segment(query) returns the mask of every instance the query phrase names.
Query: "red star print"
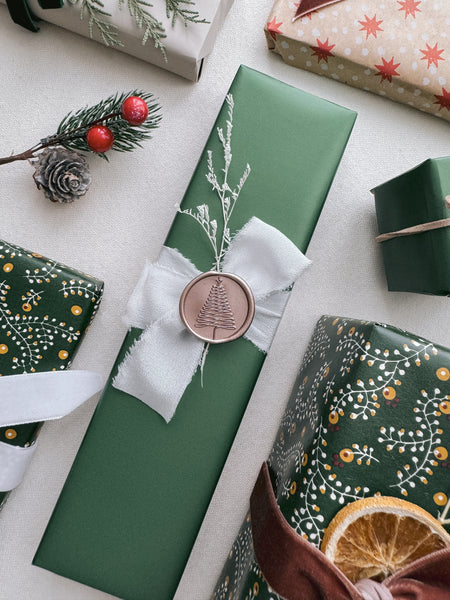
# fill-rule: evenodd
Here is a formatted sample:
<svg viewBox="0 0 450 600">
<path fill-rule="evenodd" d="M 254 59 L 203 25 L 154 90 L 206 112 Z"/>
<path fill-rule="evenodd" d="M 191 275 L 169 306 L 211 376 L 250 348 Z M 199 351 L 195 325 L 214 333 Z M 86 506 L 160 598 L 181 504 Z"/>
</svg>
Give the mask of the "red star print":
<svg viewBox="0 0 450 600">
<path fill-rule="evenodd" d="M 366 21 L 358 21 L 362 26 L 361 31 L 366 31 L 366 40 L 371 34 L 377 39 L 377 32 L 383 30 L 379 25 L 384 21 L 380 20 L 376 21 L 376 14 L 373 18 L 369 18 L 366 14 L 365 17 Z"/>
<path fill-rule="evenodd" d="M 398 11 L 405 11 L 405 19 L 410 15 L 414 17 L 415 19 L 415 13 L 417 12 L 421 12 L 421 10 L 417 7 L 421 4 L 421 0 L 397 0 L 401 7 Z"/>
<path fill-rule="evenodd" d="M 420 50 L 424 55 L 420 60 L 428 60 L 428 69 L 433 64 L 438 68 L 438 60 L 445 60 L 441 55 L 444 51 L 444 49 L 438 49 L 437 42 L 433 48 L 427 43 L 427 50 Z"/>
<path fill-rule="evenodd" d="M 387 80 L 392 83 L 392 77 L 401 75 L 395 70 L 399 67 L 401 63 L 394 64 L 394 57 L 388 62 L 382 57 L 383 65 L 375 65 L 379 72 L 374 75 L 381 76 L 381 81 Z"/>
<path fill-rule="evenodd" d="M 440 106 L 439 111 L 441 108 L 445 108 L 450 111 L 450 91 L 448 91 L 444 88 L 442 88 L 442 95 L 435 95 L 436 100 L 435 104 L 439 104 Z"/>
<path fill-rule="evenodd" d="M 278 22 L 276 21 L 276 17 L 274 17 L 271 22 L 267 22 L 267 29 L 274 40 L 276 40 L 276 34 L 278 33 L 282 33 L 279 29 L 279 27 L 283 24 L 282 22 Z"/>
<path fill-rule="evenodd" d="M 311 56 L 318 56 L 318 64 L 323 60 L 328 64 L 328 58 L 336 56 L 330 51 L 335 47 L 335 44 L 329 44 L 328 37 L 325 42 L 321 42 L 318 38 L 316 39 L 318 46 L 313 46 L 310 48 L 314 51 Z"/>
</svg>

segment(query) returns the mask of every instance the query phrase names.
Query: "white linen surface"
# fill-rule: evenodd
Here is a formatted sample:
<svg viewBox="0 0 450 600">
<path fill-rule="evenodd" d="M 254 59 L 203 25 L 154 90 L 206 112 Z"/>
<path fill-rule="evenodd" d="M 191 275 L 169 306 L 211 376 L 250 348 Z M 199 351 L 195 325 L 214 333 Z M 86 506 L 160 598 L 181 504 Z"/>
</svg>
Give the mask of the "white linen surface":
<svg viewBox="0 0 450 600">
<path fill-rule="evenodd" d="M 307 254 L 313 263 L 295 287 L 174 600 L 208 600 L 247 509 L 250 492 L 262 461 L 267 457 L 300 362 L 317 319 L 324 313 L 384 321 L 407 329 L 445 345 L 450 345 L 450 324 L 447 298 L 387 292 L 380 248 L 373 242 L 377 231 L 371 188 L 429 158 L 449 154 L 449 124 L 388 100 L 291 67 L 266 50 L 263 28 L 273 0 L 236 0 L 199 80 L 196 84 L 43 22 L 40 34 L 34 35 L 12 24 L 5 7 L 0 6 L 0 138 L 1 156 L 24 150 L 54 131 L 66 112 L 97 101 L 115 91 L 141 88 L 153 91 L 164 106 L 164 119 L 153 140 L 132 154 L 113 154 L 109 163 L 90 158 L 93 181 L 89 194 L 72 206 L 53 205 L 35 188 L 30 165 L 18 162 L 0 167 L 1 237 L 105 279 L 104 302 L 74 362 L 74 368 L 90 368 L 107 376 L 126 331 L 120 317 L 147 258 L 156 259 L 181 199 L 238 65 L 244 63 L 303 89 L 358 111 L 359 117 Z M 0 516 L 0 600 L 107 600 L 113 597 L 32 566 L 32 559 L 94 409 L 94 399 L 60 422 L 45 424 L 38 448 L 23 484 L 13 492 Z M 270 146 L 270 130 L 275 124 L 267 123 L 268 152 L 277 151 Z"/>
</svg>

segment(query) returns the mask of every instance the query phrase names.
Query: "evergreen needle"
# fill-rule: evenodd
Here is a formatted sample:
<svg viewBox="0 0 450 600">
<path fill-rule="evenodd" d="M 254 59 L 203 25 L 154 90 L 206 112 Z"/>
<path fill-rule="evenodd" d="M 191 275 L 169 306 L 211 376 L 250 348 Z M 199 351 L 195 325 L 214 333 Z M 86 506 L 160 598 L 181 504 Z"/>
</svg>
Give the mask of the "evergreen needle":
<svg viewBox="0 0 450 600">
<path fill-rule="evenodd" d="M 118 37 L 118 27 L 104 18 L 105 17 L 111 17 L 111 14 L 104 10 L 104 3 L 100 0 L 68 0 L 71 5 L 80 4 L 80 19 L 82 20 L 87 16 L 88 19 L 89 35 L 92 39 L 93 35 L 93 29 L 96 28 L 103 42 L 107 46 L 118 46 L 120 47 L 124 45 Z"/>
<path fill-rule="evenodd" d="M 199 24 L 205 24 L 209 22 L 204 19 L 201 19 L 198 11 L 188 7 L 195 6 L 195 0 L 166 0 L 166 14 L 169 19 L 172 14 L 172 25 L 173 27 L 178 17 L 181 18 L 187 28 L 189 22 Z"/>
<path fill-rule="evenodd" d="M 142 141 L 152 138 L 152 131 L 158 127 L 161 120 L 160 106 L 154 99 L 153 94 L 137 90 L 124 93 L 117 93 L 90 107 L 86 107 L 67 114 L 60 123 L 56 133 L 40 140 L 40 142 L 22 153 L 0 158 L 0 165 L 20 160 L 28 160 L 35 157 L 39 151 L 52 146 L 62 146 L 69 150 L 81 152 L 92 152 L 87 143 L 86 136 L 89 129 L 96 125 L 107 123 L 108 128 L 114 133 L 114 143 L 112 149 L 121 152 L 128 152 L 142 146 Z M 137 96 L 146 102 L 148 109 L 148 117 L 141 125 L 132 125 L 123 118 L 121 111 L 123 102 L 130 96 Z M 107 160 L 109 160 L 104 152 L 97 155 Z"/>
<path fill-rule="evenodd" d="M 153 39 L 155 47 L 159 49 L 162 53 L 166 62 L 167 62 L 167 58 L 163 41 L 166 37 L 165 30 L 163 24 L 147 11 L 146 7 L 150 7 L 154 6 L 144 0 L 127 0 L 127 4 L 130 15 L 134 18 L 137 26 L 145 31 L 142 38 L 142 43 L 144 46 L 149 38 Z M 126 0 L 119 0 L 119 5 L 121 8 Z"/>
<path fill-rule="evenodd" d="M 151 138 L 151 132 L 158 127 L 161 119 L 159 104 L 154 101 L 152 94 L 137 90 L 125 93 L 117 93 L 91 107 L 87 107 L 67 114 L 59 125 L 56 136 L 59 140 L 58 143 L 69 149 L 84 152 L 90 152 L 85 138 L 88 129 L 94 124 L 98 124 L 107 121 L 107 125 L 114 134 L 114 144 L 112 149 L 121 152 L 131 151 L 142 146 L 141 142 Z M 121 117 L 121 108 L 124 100 L 131 96 L 139 96 L 148 104 L 149 114 L 147 120 L 140 125 L 134 127 Z M 105 154 L 100 154 L 103 158 L 107 158 Z"/>
</svg>

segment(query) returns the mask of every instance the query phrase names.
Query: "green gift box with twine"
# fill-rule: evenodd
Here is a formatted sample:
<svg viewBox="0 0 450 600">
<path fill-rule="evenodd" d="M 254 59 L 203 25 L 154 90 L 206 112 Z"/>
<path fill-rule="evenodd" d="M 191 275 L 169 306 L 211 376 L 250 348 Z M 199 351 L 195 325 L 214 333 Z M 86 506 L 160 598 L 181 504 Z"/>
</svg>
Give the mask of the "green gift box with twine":
<svg viewBox="0 0 450 600">
<path fill-rule="evenodd" d="M 62 370 L 69 368 L 81 341 L 99 306 L 103 289 L 102 281 L 15 245 L 0 240 L 0 376 L 19 375 L 17 374 Z M 41 428 L 40 423 L 0 428 L 0 442 L 27 448 L 35 441 Z M 0 508 L 6 500 L 8 493 L 0 491 Z"/>
<path fill-rule="evenodd" d="M 127 335 L 104 394 L 95 413 L 35 557 L 34 564 L 127 600 L 172 599 L 266 355 L 245 337 L 209 348 L 202 373 L 199 367 L 185 391 L 170 423 L 147 405 L 112 385 L 118 369 L 148 333 L 134 327 Z M 217 193 L 224 193 L 223 177 L 236 203 L 228 227 L 232 235 L 240 236 L 254 217 L 278 233 L 297 252 L 306 250 L 356 117 L 354 112 L 305 93 L 248 67 L 239 68 L 181 204 L 182 214 L 177 215 L 164 247 L 164 256 L 184 255 L 198 270 L 209 271 L 214 257 L 210 242 L 215 239 L 216 228 L 222 224 Z M 175 341 L 160 346 L 161 355 L 169 356 Z M 179 329 L 179 339 L 199 341 L 187 331 Z M 208 228 L 210 236 L 204 235 L 190 211 Z M 177 315 L 182 286 L 174 302 L 173 313 Z M 250 268 L 254 260 L 250 251 L 244 260 Z M 181 370 L 184 366 L 178 358 L 171 369 Z M 224 214 L 232 206 L 224 198 Z M 147 291 L 151 295 L 155 287 L 154 282 Z M 157 308 L 166 306 L 166 301 L 160 301 Z M 158 372 L 163 385 L 167 380 Z"/>
<path fill-rule="evenodd" d="M 277 502 L 286 521 L 295 531 L 316 547 L 320 547 L 326 527 L 343 507 L 360 499 L 378 495 L 395 497 L 409 501 L 423 508 L 450 530 L 450 350 L 398 329 L 378 323 L 328 316 L 323 316 L 318 322 L 307 350 L 268 461 Z M 274 600 L 280 597 L 268 587 L 254 553 L 252 538 L 251 518 L 249 513 L 234 544 L 213 595 L 213 600 Z"/>
<path fill-rule="evenodd" d="M 381 246 L 389 290 L 450 296 L 450 157 L 427 160 L 415 168 L 373 189 L 379 230 L 380 234 L 377 239 Z"/>
</svg>

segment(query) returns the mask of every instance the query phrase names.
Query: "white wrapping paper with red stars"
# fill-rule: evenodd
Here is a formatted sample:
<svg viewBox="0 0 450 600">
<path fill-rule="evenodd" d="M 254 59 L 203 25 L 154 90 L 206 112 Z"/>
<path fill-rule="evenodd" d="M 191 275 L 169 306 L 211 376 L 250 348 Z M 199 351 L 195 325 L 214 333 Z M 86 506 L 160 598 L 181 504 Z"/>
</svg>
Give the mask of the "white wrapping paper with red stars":
<svg viewBox="0 0 450 600">
<path fill-rule="evenodd" d="M 317 8 L 305 15 L 295 18 L 300 3 L 289 0 L 276 0 L 268 19 L 265 30 L 269 49 L 279 54 L 286 63 L 302 68 L 395 100 L 450 121 L 450 0 L 342 0 Z"/>
</svg>

